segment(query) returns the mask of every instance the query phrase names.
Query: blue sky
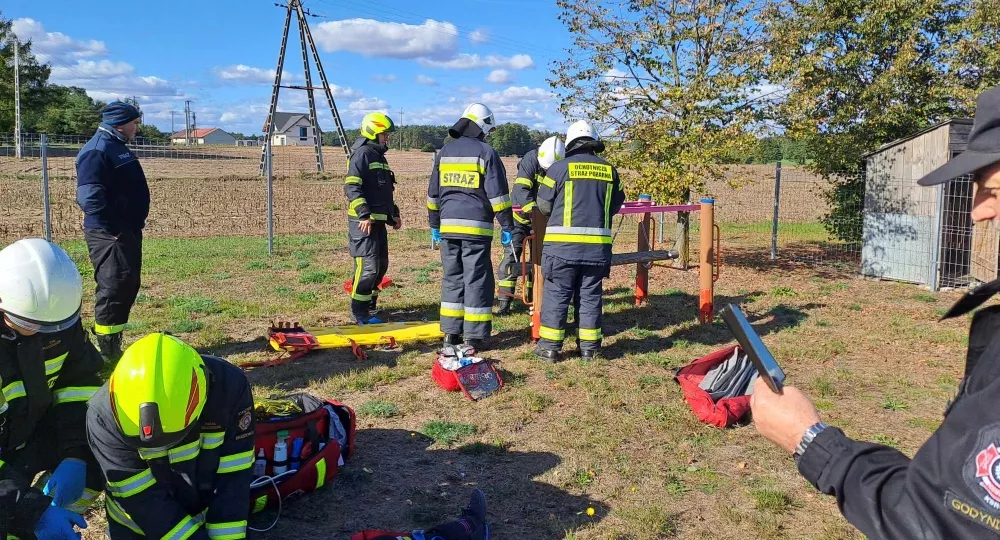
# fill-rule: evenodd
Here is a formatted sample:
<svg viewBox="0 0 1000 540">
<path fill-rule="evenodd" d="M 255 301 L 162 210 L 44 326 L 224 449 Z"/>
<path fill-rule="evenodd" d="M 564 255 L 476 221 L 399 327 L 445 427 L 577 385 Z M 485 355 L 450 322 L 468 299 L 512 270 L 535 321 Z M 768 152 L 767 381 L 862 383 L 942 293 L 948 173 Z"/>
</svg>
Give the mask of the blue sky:
<svg viewBox="0 0 1000 540">
<path fill-rule="evenodd" d="M 306 0 L 304 6 L 322 17 L 308 19 L 329 81 L 335 88 L 335 101 L 347 128 L 357 127 L 362 115 L 373 110 L 388 111 L 397 122 L 402 107 L 404 124 L 451 124 L 469 102 L 480 101 L 494 109 L 498 123 L 519 122 L 533 127 L 564 131 L 566 126 L 546 78 L 550 76 L 551 62 L 565 59 L 571 37 L 558 18 L 556 3 L 543 0 L 447 0 L 423 3 L 395 0 L 362 1 Z M 166 131 L 171 128 L 171 110 L 177 111 L 174 128 L 183 129 L 184 100 L 191 99 L 199 127 L 216 126 L 245 133 L 258 133 L 266 117 L 281 38 L 285 10 L 274 6 L 275 0 L 175 0 L 168 2 L 127 2 L 63 0 L 18 0 L 2 9 L 4 17 L 14 19 L 14 30 L 20 39 L 32 39 L 34 53 L 53 66 L 51 82 L 84 87 L 92 97 L 106 101 L 135 94 L 144 110 L 146 122 Z M 293 16 L 282 84 L 304 84 L 300 45 Z M 282 88 L 279 111 L 307 112 L 306 92 Z M 317 92 L 320 125 L 326 132 L 334 129 L 326 100 Z M 314 66 L 313 85 L 321 85 Z"/>
</svg>

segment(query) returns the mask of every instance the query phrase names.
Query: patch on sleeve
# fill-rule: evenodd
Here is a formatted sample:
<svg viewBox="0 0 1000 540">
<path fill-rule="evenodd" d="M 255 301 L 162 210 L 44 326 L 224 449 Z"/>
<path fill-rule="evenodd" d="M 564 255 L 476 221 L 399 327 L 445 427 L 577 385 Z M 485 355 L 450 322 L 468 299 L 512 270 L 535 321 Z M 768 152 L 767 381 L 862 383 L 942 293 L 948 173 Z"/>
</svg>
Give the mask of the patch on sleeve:
<svg viewBox="0 0 1000 540">
<path fill-rule="evenodd" d="M 964 463 L 962 470 L 962 476 L 965 483 L 970 489 L 978 504 L 985 504 L 988 511 L 1000 518 L 1000 446 L 1000 423 L 995 423 L 981 429 L 972 451 Z"/>
<path fill-rule="evenodd" d="M 951 491 L 947 491 L 945 499 L 946 505 L 954 511 L 973 522 L 983 526 L 995 533 L 1000 533 L 1000 517 L 994 513 L 985 510 L 974 504 L 969 503 L 957 497 Z"/>
<path fill-rule="evenodd" d="M 241 417 L 238 423 L 238 426 L 241 431 L 247 431 L 251 425 L 252 419 L 252 410 L 247 410 L 243 412 Z"/>
</svg>

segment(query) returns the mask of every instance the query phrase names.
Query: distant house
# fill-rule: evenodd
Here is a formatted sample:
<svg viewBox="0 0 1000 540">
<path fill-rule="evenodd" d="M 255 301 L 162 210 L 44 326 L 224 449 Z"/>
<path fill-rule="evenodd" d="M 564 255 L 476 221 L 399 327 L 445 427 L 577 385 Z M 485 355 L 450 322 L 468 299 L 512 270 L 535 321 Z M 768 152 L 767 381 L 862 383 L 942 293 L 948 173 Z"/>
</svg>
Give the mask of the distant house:
<svg viewBox="0 0 1000 540">
<path fill-rule="evenodd" d="M 309 122 L 309 113 L 296 113 L 276 112 L 273 119 L 274 129 L 272 137 L 272 145 L 277 146 L 295 145 L 308 146 L 314 146 L 316 134 L 315 127 Z M 262 131 L 267 132 L 267 125 Z"/>
<path fill-rule="evenodd" d="M 225 145 L 236 145 L 236 138 L 232 135 L 219 128 L 210 127 L 192 130 L 190 136 L 190 144 Z M 171 134 L 171 140 L 173 144 L 186 144 L 188 141 L 184 130 Z"/>
</svg>

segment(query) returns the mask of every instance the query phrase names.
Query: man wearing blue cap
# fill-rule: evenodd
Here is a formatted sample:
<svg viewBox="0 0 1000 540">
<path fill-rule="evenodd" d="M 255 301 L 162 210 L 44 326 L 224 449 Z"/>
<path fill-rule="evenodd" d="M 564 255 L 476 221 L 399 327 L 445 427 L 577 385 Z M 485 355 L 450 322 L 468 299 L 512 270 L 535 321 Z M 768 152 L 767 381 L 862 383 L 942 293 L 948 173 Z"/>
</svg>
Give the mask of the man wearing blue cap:
<svg viewBox="0 0 1000 540">
<path fill-rule="evenodd" d="M 115 365 L 122 354 L 122 333 L 140 286 L 142 232 L 149 212 L 150 196 L 145 175 L 137 157 L 127 146 L 139 132 L 140 112 L 134 105 L 118 101 L 104 107 L 102 121 L 95 134 L 76 156 L 76 167 L 78 180 L 77 201 L 84 214 L 83 227 L 96 282 L 94 331 L 101 353 L 107 362 Z"/>
</svg>

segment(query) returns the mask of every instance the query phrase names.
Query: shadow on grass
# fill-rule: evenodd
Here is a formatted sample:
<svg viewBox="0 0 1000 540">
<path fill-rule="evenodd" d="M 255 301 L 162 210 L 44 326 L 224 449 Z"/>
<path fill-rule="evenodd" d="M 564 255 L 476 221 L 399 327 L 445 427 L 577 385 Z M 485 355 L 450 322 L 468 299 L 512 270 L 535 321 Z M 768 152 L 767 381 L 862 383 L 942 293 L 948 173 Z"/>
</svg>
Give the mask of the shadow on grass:
<svg viewBox="0 0 1000 540">
<path fill-rule="evenodd" d="M 724 246 L 721 258 L 723 273 L 726 266 L 739 267 L 765 271 L 780 270 L 787 272 L 796 271 L 803 271 L 824 279 L 838 280 L 854 278 L 860 274 L 860 253 L 841 246 L 815 242 L 798 242 L 793 244 L 787 244 L 779 247 L 777 260 L 771 262 L 768 250 L 757 247 L 746 247 Z"/>
<path fill-rule="evenodd" d="M 345 538 L 362 529 L 382 529 L 404 531 L 432 526 L 458 518 L 473 488 L 479 487 L 486 494 L 491 531 L 496 538 L 540 539 L 562 538 L 566 533 L 599 521 L 609 513 L 608 507 L 584 495 L 573 495 L 552 485 L 533 479 L 560 465 L 561 458 L 549 452 L 516 452 L 501 444 L 471 443 L 451 449 L 430 449 L 434 441 L 421 434 L 399 429 L 361 429 L 357 433 L 355 454 L 329 486 L 284 506 L 280 526 L 270 532 L 256 535 L 260 538 Z M 254 517 L 250 525 L 261 526 L 274 517 L 271 512 Z M 594 508 L 594 516 L 587 516 L 587 508 Z"/>
</svg>

